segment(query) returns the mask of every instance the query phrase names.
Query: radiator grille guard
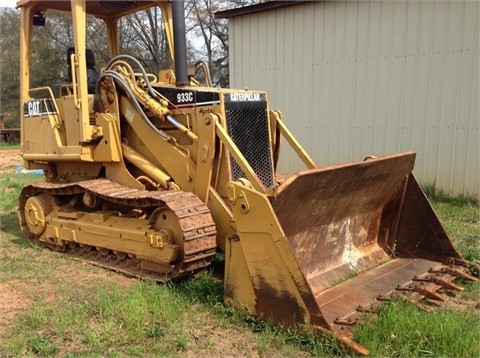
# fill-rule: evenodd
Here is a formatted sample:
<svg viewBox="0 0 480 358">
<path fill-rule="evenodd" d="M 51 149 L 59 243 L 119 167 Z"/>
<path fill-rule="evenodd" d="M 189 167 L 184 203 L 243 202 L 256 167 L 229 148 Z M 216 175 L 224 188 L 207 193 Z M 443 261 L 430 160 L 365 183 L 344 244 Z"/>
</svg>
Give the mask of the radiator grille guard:
<svg viewBox="0 0 480 358">
<path fill-rule="evenodd" d="M 267 112 L 267 106 L 265 94 L 261 93 L 229 93 L 224 96 L 225 102 L 226 120 L 227 132 L 233 141 L 250 165 L 265 187 L 269 189 L 274 187 L 272 157 L 269 138 L 269 132 Z M 230 154 L 230 161 L 232 172 L 232 179 L 246 178 L 245 174 L 234 158 Z"/>
</svg>

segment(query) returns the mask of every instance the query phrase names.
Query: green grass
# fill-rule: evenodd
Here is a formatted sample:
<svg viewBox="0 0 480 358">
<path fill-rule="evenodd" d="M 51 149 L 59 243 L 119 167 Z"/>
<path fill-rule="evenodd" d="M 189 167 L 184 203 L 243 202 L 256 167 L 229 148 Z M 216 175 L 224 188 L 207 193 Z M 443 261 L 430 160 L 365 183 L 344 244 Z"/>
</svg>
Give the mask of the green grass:
<svg viewBox="0 0 480 358">
<path fill-rule="evenodd" d="M 2 212 L 9 212 L 15 210 L 18 204 L 18 197 L 20 192 L 23 187 L 31 183 L 38 182 L 44 180 L 44 176 L 37 174 L 18 174 L 11 172 L 3 172 L 0 176 L 0 188 L 2 188 L 0 195 L 0 201 L 1 205 L 0 210 Z"/>
<path fill-rule="evenodd" d="M 394 301 L 384 305 L 378 318 L 373 324 L 369 323 L 357 326 L 354 338 L 361 344 L 369 348 L 373 356 L 392 357 L 396 356 L 423 357 L 480 357 L 480 326 L 478 297 L 480 297 L 479 283 L 463 282 L 465 290 L 459 295 L 463 300 L 476 300 L 475 308 L 459 309 L 447 307 L 429 312 L 423 312 L 407 302 Z M 452 197 L 430 185 L 423 188 L 430 202 L 457 250 L 467 259 L 476 264 L 480 264 L 480 206 L 477 196 L 462 196 Z"/>
<path fill-rule="evenodd" d="M 20 146 L 19 144 L 11 144 L 6 142 L 0 141 L 0 150 L 19 150 Z"/>
<path fill-rule="evenodd" d="M 123 357 L 204 355 L 209 356 L 344 356 L 351 355 L 330 338 L 316 338 L 313 332 L 303 335 L 281 328 L 252 316 L 245 316 L 230 307 L 223 306 L 223 282 L 217 277 L 223 262 L 220 254 L 212 270 L 205 270 L 196 277 L 162 285 L 139 281 L 77 261 L 58 253 L 28 245 L 20 232 L 16 215 L 17 198 L 21 188 L 31 182 L 43 180 L 40 175 L 21 175 L 4 171 L 0 176 L 0 186 L 5 189 L 0 194 L 0 216 L 2 229 L 0 233 L 0 291 L 9 294 L 20 305 L 14 317 L 1 319 L 6 328 L 0 331 L 0 356 Z M 410 304 L 394 301 L 384 305 L 376 322 L 359 325 L 355 332 L 355 339 L 370 350 L 373 356 L 403 356 L 476 357 L 480 355 L 478 343 L 478 309 L 457 310 L 447 307 L 426 314 Z M 436 193 L 432 198 L 432 204 L 459 251 L 473 262 L 480 262 L 479 237 L 479 202 L 469 197 L 453 198 Z M 478 283 L 466 283 L 461 297 L 468 300 L 478 300 L 480 292 Z"/>
<path fill-rule="evenodd" d="M 82 302 L 68 295 L 52 303 L 38 302 L 19 318 L 20 324 L 9 334 L 13 334 L 4 347 L 8 353 L 18 354 L 25 350 L 30 354 L 52 355 L 68 342 L 76 344 L 75 356 L 98 356 L 106 352 L 119 354 L 143 356 L 147 354 L 165 355 L 169 352 L 176 352 L 180 347 L 187 348 L 188 342 L 186 318 L 193 313 L 194 306 L 187 303 L 185 298 L 177 294 L 166 286 L 144 283 L 137 283 L 127 290 L 123 290 L 112 283 L 108 287 L 94 286 L 89 299 Z"/>
<path fill-rule="evenodd" d="M 480 264 L 480 205 L 478 196 L 464 196 L 450 197 L 440 190 L 428 186 L 425 190 L 428 196 L 434 209 L 439 217 L 445 229 L 452 239 L 456 247 L 467 260 Z"/>
<path fill-rule="evenodd" d="M 23 314 L 19 317 L 17 325 L 3 337 L 0 347 L 0 351 L 15 355 L 24 354 L 30 355 L 51 356 L 63 349 L 67 345 L 71 347 L 69 354 L 76 357 L 109 356 L 181 356 L 185 353 L 206 350 L 222 356 L 222 351 L 215 347 L 219 342 L 214 338 L 217 334 L 221 340 L 233 336 L 238 349 L 234 355 L 240 355 L 253 349 L 261 356 L 268 355 L 292 356 L 304 351 L 323 356 L 328 352 L 341 352 L 333 343 L 324 343 L 312 336 L 308 338 L 276 328 L 255 318 L 241 316 L 234 311 L 223 306 L 221 302 L 221 295 L 216 294 L 216 300 L 206 293 L 209 287 L 220 294 L 223 286 L 206 270 L 200 277 L 201 284 L 191 279 L 175 285 L 161 285 L 145 282 L 135 282 L 127 289 L 123 289 L 112 283 L 107 286 L 100 284 L 91 287 L 89 296 L 80 300 L 75 293 L 65 294 L 53 302 L 37 301 Z M 251 333 L 254 320 L 257 328 Z M 216 332 L 212 338 L 212 327 Z"/>
<path fill-rule="evenodd" d="M 448 308 L 436 310 L 428 313 L 419 310 L 413 305 L 403 301 L 391 301 L 382 307 L 382 311 L 373 325 L 365 324 L 355 331 L 355 340 L 369 348 L 373 356 L 396 357 L 478 357 L 480 353 L 479 340 L 479 323 L 478 314 L 471 309 L 465 310 L 456 310 Z"/>
</svg>

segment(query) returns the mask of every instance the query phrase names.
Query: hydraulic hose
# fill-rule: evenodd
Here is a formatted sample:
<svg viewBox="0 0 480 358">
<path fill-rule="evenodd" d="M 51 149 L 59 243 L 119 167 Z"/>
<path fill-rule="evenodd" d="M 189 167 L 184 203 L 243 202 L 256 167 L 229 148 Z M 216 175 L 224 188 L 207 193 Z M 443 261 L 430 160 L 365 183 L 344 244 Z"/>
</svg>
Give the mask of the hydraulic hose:
<svg viewBox="0 0 480 358">
<path fill-rule="evenodd" d="M 134 57 L 129 55 L 118 55 L 109 61 L 106 67 L 108 71 L 112 65 L 113 64 L 119 60 L 128 60 L 132 61 L 137 65 L 140 70 L 142 74 L 148 89 L 148 91 L 152 97 L 159 99 L 159 98 L 156 92 L 152 87 L 145 70 L 141 63 Z"/>
<path fill-rule="evenodd" d="M 165 140 L 169 142 L 175 141 L 174 138 L 165 133 L 154 126 L 145 114 L 139 103 L 128 84 L 127 84 L 122 76 L 116 72 L 112 70 L 105 70 L 99 78 L 96 85 L 96 100 L 99 100 L 98 96 L 100 92 L 101 80 L 105 78 L 109 77 L 113 78 L 116 83 L 125 91 L 131 102 L 144 121 L 148 126 Z"/>
<path fill-rule="evenodd" d="M 203 69 L 205 76 L 205 80 L 207 87 L 212 87 L 212 82 L 210 73 L 209 69 L 207 65 L 204 60 L 200 60 L 195 63 L 195 70 L 197 71 L 201 69 Z"/>
</svg>

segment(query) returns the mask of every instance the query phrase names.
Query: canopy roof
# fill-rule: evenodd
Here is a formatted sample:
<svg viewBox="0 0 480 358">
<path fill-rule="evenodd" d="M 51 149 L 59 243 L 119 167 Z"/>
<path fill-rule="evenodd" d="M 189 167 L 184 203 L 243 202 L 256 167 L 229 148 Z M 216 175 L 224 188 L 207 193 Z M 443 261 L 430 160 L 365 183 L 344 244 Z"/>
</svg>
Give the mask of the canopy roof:
<svg viewBox="0 0 480 358">
<path fill-rule="evenodd" d="M 159 0 L 123 1 L 91 0 L 86 0 L 86 11 L 88 15 L 90 15 L 101 18 L 118 18 L 152 6 L 161 2 L 163 2 Z M 39 0 L 19 0 L 17 3 L 17 8 L 33 6 L 33 11 L 35 12 L 51 10 L 67 12 L 71 12 L 71 1 Z"/>
</svg>

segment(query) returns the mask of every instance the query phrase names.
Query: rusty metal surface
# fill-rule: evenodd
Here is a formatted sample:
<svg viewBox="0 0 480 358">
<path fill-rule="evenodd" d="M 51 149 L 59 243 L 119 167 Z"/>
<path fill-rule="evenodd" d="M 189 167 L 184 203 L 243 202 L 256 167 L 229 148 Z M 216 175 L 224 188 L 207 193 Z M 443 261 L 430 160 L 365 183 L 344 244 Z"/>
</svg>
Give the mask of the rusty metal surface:
<svg viewBox="0 0 480 358">
<path fill-rule="evenodd" d="M 377 265 L 380 261 L 388 259 L 393 248 L 393 237 L 397 226 L 405 182 L 413 168 L 415 155 L 410 153 L 356 163 L 316 169 L 298 173 L 281 185 L 276 195 L 270 200 L 305 278 L 309 281 L 312 292 L 316 295 L 354 272 L 358 272 Z"/>
<path fill-rule="evenodd" d="M 449 290 L 460 291 L 464 289 L 453 281 L 466 275 L 470 281 L 478 281 L 475 277 L 468 274 L 466 267 L 445 266 L 430 260 L 410 258 L 398 258 L 371 270 L 362 273 L 355 277 L 319 294 L 315 298 L 325 318 L 331 325 L 332 329 L 336 335 L 350 337 L 353 332 L 353 328 L 363 313 L 377 313 L 379 308 L 382 303 L 392 298 L 400 298 L 418 304 L 420 308 L 426 309 L 424 305 L 417 303 L 421 300 L 433 300 L 443 302 L 449 297 L 444 293 Z M 445 273 L 457 271 L 456 276 Z"/>
<path fill-rule="evenodd" d="M 183 246 L 181 250 L 182 254 L 179 260 L 172 264 L 171 272 L 167 275 L 159 274 L 142 269 L 142 267 L 154 267 L 155 263 L 146 263 L 131 257 L 126 253 L 115 253 L 111 252 L 107 255 L 101 254 L 99 249 L 82 249 L 81 245 L 69 245 L 63 249 L 74 256 L 79 257 L 97 265 L 134 276 L 161 281 L 206 267 L 214 256 L 216 247 L 216 229 L 208 207 L 193 194 L 180 191 L 151 191 L 132 189 L 106 179 L 97 179 L 73 183 L 38 183 L 25 187 L 21 194 L 19 211 L 22 231 L 28 231 L 22 209 L 28 197 L 45 193 L 57 198 L 67 197 L 88 192 L 106 201 L 132 208 L 164 207 L 170 209 L 178 219 L 178 223 L 183 233 Z"/>
<path fill-rule="evenodd" d="M 435 260 L 452 259 L 461 259 L 461 256 L 454 247 L 446 232 L 416 180 L 412 175 L 409 179 L 406 189 L 406 193 L 399 222 L 396 238 L 397 242 L 396 249 L 399 255 L 409 257 L 422 257 Z"/>
<path fill-rule="evenodd" d="M 472 280 L 478 279 L 468 273 L 469 265 L 454 248 L 432 208 L 411 172 L 414 165 L 415 155 L 409 152 L 350 164 L 315 169 L 297 173 L 280 185 L 275 194 L 269 198 L 302 273 L 324 321 L 324 328 L 333 332 L 339 340 L 358 353 L 364 354 L 350 338 L 359 317 L 366 313 L 376 313 L 383 302 L 394 297 L 407 299 L 422 307 L 421 299 L 439 302 L 445 300 L 445 290 L 462 290 L 461 286 L 454 282 L 457 278 Z"/>
</svg>

